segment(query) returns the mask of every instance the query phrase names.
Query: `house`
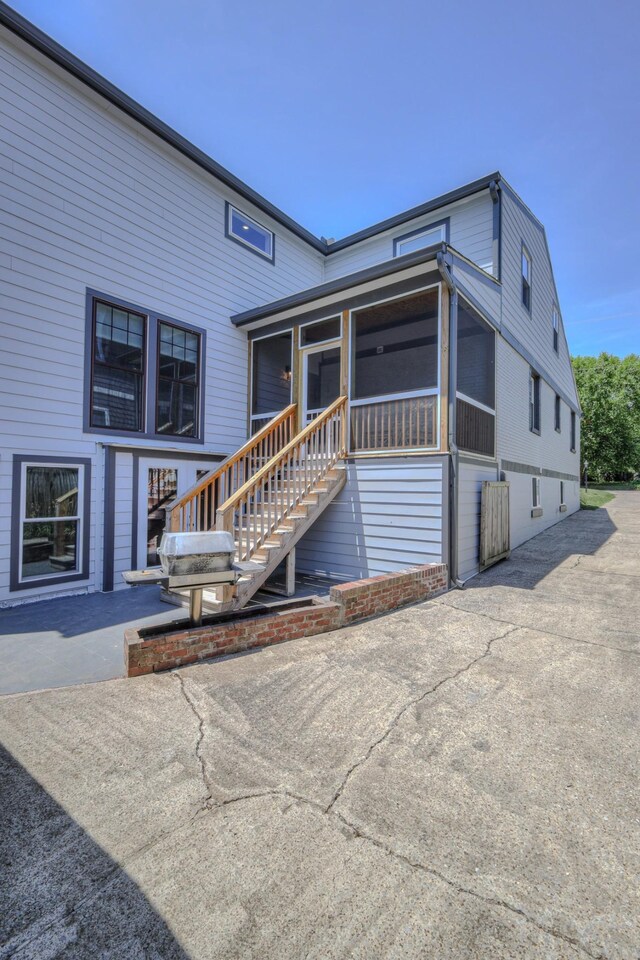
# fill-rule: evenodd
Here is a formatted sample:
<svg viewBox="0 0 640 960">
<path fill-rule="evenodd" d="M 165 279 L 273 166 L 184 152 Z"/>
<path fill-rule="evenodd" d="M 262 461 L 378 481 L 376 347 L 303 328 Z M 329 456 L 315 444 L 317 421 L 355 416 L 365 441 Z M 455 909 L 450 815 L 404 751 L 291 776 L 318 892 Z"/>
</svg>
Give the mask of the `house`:
<svg viewBox="0 0 640 960">
<path fill-rule="evenodd" d="M 509 480 L 510 546 L 515 546 L 576 511 L 579 505 L 579 407 L 544 228 L 507 182 L 496 172 L 336 242 L 317 238 L 7 7 L 0 3 L 0 159 L 3 222 L 0 243 L 3 402 L 0 434 L 0 603 L 122 587 L 121 572 L 155 563 L 162 529 L 229 528 L 238 541 L 238 556 L 260 562 L 262 581 L 294 548 L 297 569 L 349 580 L 431 561 L 448 563 L 452 580 L 463 581 L 478 572 L 481 481 Z M 248 576 L 244 602 L 259 583 Z"/>
</svg>

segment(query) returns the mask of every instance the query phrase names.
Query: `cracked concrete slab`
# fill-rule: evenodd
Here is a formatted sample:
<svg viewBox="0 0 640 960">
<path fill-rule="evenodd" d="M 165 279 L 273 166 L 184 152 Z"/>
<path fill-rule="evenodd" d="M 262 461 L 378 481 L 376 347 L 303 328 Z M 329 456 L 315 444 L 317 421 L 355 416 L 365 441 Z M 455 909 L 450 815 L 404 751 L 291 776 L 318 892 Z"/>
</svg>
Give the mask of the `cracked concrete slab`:
<svg viewBox="0 0 640 960">
<path fill-rule="evenodd" d="M 640 696 L 635 579 L 618 575 L 638 551 L 640 494 L 628 494 L 552 528 L 468 585 L 467 589 L 347 629 L 164 675 L 9 697 L 0 700 L 0 733 L 5 746 L 1 772 L 0 959 L 86 958 L 332 958 L 596 958 L 637 960 L 640 940 L 640 807 L 637 797 Z"/>
</svg>

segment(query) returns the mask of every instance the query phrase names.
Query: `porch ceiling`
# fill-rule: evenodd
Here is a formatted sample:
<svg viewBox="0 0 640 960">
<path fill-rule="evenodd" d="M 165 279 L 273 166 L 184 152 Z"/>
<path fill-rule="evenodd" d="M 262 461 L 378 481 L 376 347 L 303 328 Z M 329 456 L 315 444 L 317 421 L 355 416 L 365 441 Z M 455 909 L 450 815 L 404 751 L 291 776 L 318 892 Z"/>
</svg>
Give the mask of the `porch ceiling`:
<svg viewBox="0 0 640 960">
<path fill-rule="evenodd" d="M 349 297 L 374 290 L 437 270 L 436 255 L 441 252 L 449 257 L 447 244 L 440 242 L 422 250 L 386 261 L 365 269 L 304 290 L 292 295 L 232 316 L 231 320 L 234 325 L 248 330 L 252 330 L 296 317 L 319 308 L 330 308 Z"/>
</svg>

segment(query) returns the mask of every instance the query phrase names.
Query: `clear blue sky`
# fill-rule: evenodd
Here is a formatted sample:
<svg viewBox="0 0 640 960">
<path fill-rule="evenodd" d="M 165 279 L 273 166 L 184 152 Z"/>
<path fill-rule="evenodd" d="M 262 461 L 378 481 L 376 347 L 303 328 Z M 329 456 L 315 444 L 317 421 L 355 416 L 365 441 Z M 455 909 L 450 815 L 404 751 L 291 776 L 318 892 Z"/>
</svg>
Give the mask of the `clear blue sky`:
<svg viewBox="0 0 640 960">
<path fill-rule="evenodd" d="M 499 168 L 546 226 L 572 353 L 640 352 L 640 2 L 636 0 L 532 0 L 497 0 L 489 5 L 470 0 L 181 0 L 13 0 L 13 7 L 316 234 L 340 237 Z"/>
</svg>

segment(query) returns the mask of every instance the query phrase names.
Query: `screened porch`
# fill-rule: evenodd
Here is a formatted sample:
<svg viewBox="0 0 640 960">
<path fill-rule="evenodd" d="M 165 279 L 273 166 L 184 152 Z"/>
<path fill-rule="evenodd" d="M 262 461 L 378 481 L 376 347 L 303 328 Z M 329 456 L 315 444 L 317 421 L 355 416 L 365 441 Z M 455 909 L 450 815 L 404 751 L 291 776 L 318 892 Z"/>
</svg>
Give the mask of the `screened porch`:
<svg viewBox="0 0 640 960">
<path fill-rule="evenodd" d="M 250 434 L 255 433 L 291 402 L 297 404 L 297 426 L 300 430 L 340 396 L 348 398 L 347 445 L 349 456 L 357 457 L 421 453 L 442 453 L 448 451 L 449 292 L 441 282 L 435 282 L 399 296 L 379 291 L 357 306 L 347 301 L 325 311 L 310 302 L 296 317 L 250 332 Z M 459 448 L 485 457 L 495 456 L 495 331 L 472 305 L 459 296 L 457 318 L 456 438 Z"/>
</svg>

